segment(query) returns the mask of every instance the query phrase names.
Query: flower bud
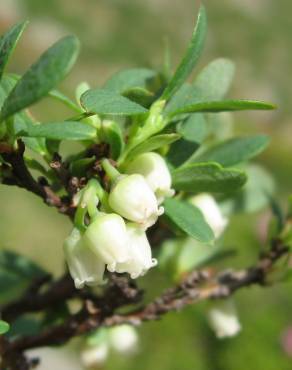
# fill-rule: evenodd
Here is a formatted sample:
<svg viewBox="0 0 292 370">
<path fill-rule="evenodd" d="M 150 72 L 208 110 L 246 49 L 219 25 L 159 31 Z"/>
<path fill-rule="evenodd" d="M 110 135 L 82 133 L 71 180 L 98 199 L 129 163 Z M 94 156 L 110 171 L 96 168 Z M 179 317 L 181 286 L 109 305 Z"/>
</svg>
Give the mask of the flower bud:
<svg viewBox="0 0 292 370">
<path fill-rule="evenodd" d="M 241 326 L 237 314 L 235 307 L 232 301 L 224 301 L 216 304 L 213 308 L 209 310 L 208 317 L 209 323 L 211 327 L 215 332 L 216 336 L 219 338 L 231 337 L 237 335 L 241 329 Z"/>
<path fill-rule="evenodd" d="M 133 224 L 127 224 L 128 243 L 130 252 L 130 259 L 124 263 L 118 263 L 116 267 L 116 271 L 120 273 L 125 272 L 129 273 L 132 279 L 134 279 L 140 276 L 145 274 L 149 269 L 157 264 L 157 260 L 152 258 L 151 248 L 149 243 L 145 232 L 142 228 L 137 225 Z"/>
<path fill-rule="evenodd" d="M 92 251 L 106 264 L 109 271 L 114 272 L 117 263 L 121 263 L 126 262 L 129 258 L 128 238 L 125 223 L 122 217 L 116 214 L 110 214 L 100 213 L 88 227 L 84 235 L 84 240 Z"/>
<path fill-rule="evenodd" d="M 74 282 L 76 288 L 81 289 L 85 285 L 91 286 L 101 284 L 103 283 L 103 276 L 105 268 L 105 263 L 94 254 L 88 247 L 84 242 L 80 232 L 77 228 L 74 228 L 64 243 L 64 250 L 69 270 Z"/>
<path fill-rule="evenodd" d="M 131 175 L 120 176 L 110 193 L 109 198 L 109 205 L 113 210 L 128 220 L 138 223 L 146 228 L 152 226 L 163 212 L 163 207 L 158 208 L 157 201 L 155 195 L 142 175 L 136 174 Z"/>
<path fill-rule="evenodd" d="M 138 337 L 137 332 L 132 326 L 128 325 L 124 324 L 126 325 L 121 325 L 110 329 L 109 332 L 109 340 L 110 344 L 113 348 L 115 350 L 118 352 L 126 354 L 130 354 L 136 351 L 138 343 Z"/>
<path fill-rule="evenodd" d="M 147 152 L 149 153 L 144 153 L 136 157 L 127 167 L 126 172 L 129 174 L 135 174 L 135 173 L 143 175 L 146 181 L 156 196 L 159 204 L 163 202 L 165 197 L 170 197 L 174 195 L 174 191 L 171 187 L 171 176 L 168 168 L 164 159 L 158 154 L 154 152 Z"/>
<path fill-rule="evenodd" d="M 200 194 L 200 195 L 193 197 L 190 201 L 193 205 L 199 208 L 203 214 L 207 222 L 213 231 L 215 238 L 219 238 L 222 234 L 228 224 L 228 220 L 223 216 L 219 207 L 215 200 L 211 195 L 207 194 Z"/>
</svg>

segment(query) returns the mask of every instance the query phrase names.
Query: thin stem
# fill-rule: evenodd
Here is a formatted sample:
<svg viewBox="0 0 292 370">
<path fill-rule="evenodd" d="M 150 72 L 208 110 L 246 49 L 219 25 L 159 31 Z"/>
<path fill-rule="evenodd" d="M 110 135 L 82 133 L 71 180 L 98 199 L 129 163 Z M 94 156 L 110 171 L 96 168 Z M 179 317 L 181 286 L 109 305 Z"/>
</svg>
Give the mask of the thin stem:
<svg viewBox="0 0 292 370">
<path fill-rule="evenodd" d="M 111 164 L 109 160 L 105 158 L 105 159 L 102 160 L 101 163 L 104 170 L 111 181 L 112 182 L 114 182 L 117 178 L 117 177 L 121 175 L 119 171 Z"/>
</svg>

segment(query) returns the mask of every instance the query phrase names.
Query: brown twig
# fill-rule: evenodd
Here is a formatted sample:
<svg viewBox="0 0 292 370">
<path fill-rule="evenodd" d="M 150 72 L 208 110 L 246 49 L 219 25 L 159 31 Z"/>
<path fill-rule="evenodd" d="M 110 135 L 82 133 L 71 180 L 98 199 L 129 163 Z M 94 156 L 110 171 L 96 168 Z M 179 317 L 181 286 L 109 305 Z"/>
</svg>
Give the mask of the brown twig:
<svg viewBox="0 0 292 370">
<path fill-rule="evenodd" d="M 227 270 L 214 275 L 209 269 L 198 272 L 194 272 L 185 277 L 179 285 L 169 289 L 152 302 L 142 307 L 134 309 L 122 314 L 117 312 L 119 308 L 141 302 L 142 294 L 133 283 L 129 282 L 125 277 L 117 277 L 113 275 L 111 282 L 102 297 L 92 297 L 84 295 L 84 306 L 80 312 L 71 316 L 63 324 L 51 327 L 36 335 L 21 338 L 6 344 L 2 350 L 2 357 L 11 357 L 11 353 L 21 354 L 25 350 L 37 347 L 58 344 L 66 342 L 72 338 L 103 326 L 107 327 L 116 325 L 125 324 L 139 325 L 143 322 L 159 319 L 168 312 L 180 310 L 185 307 L 205 300 L 227 298 L 242 288 L 257 284 L 262 286 L 267 284 L 267 278 L 276 263 L 282 256 L 287 255 L 289 249 L 279 240 L 274 240 L 270 251 L 261 256 L 256 266 L 237 271 Z M 31 307 L 27 306 L 26 309 L 35 310 L 36 306 Z M 50 305 L 52 300 L 47 301 Z M 44 308 L 42 303 L 40 309 Z"/>
</svg>

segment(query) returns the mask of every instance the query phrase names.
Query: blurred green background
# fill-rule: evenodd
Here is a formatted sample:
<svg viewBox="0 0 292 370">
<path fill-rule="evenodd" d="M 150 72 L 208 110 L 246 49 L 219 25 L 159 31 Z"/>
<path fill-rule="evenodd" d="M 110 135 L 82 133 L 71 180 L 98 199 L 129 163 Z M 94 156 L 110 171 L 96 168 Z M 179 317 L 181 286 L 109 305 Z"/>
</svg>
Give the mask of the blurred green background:
<svg viewBox="0 0 292 370">
<path fill-rule="evenodd" d="M 65 34 L 74 33 L 81 39 L 82 51 L 78 63 L 63 85 L 63 90 L 69 94 L 79 81 L 86 80 L 93 86 L 103 83 L 113 72 L 125 67 L 148 66 L 160 66 L 163 58 L 163 38 L 168 37 L 174 66 L 178 61 L 190 38 L 198 5 L 194 0 L 0 0 L 0 29 L 1 33 L 12 24 L 23 19 L 29 19 L 31 23 L 18 48 L 11 64 L 11 70 L 21 73 L 50 45 Z M 258 158 L 260 162 L 274 174 L 277 183 L 279 200 L 283 201 L 292 188 L 291 143 L 292 131 L 290 123 L 292 112 L 290 93 L 292 66 L 292 50 L 289 46 L 292 35 L 291 18 L 292 0 L 205 0 L 209 21 L 209 30 L 206 48 L 198 69 L 211 60 L 218 57 L 227 57 L 236 61 L 237 73 L 230 96 L 240 98 L 256 98 L 274 102 L 280 107 L 276 112 L 238 114 L 234 116 L 238 132 L 245 133 L 262 132 L 272 136 L 272 142 L 268 150 Z M 236 300 L 243 329 L 237 338 L 218 341 L 208 327 L 205 316 L 206 306 L 190 307 L 180 314 L 171 314 L 158 323 L 145 324 L 140 329 L 140 348 L 138 353 L 131 357 L 113 355 L 105 365 L 104 369 L 129 370 L 133 369 L 181 370 L 239 370 L 243 369 L 288 370 L 292 365 L 292 346 L 284 351 L 283 338 L 292 324 L 292 306 L 291 285 L 278 285 L 266 290 L 254 288 L 237 293 Z M 46 207 L 39 199 L 16 188 L 0 187 L 1 212 L 0 219 L 1 246 L 22 253 L 58 275 L 63 269 L 62 242 L 70 229 L 70 223 L 53 209 Z M 235 261 L 230 260 L 230 265 L 251 263 L 257 254 L 261 229 L 265 227 L 266 214 L 234 217 L 226 237 L 226 243 L 237 248 L 240 258 Z M 57 105 L 44 101 L 34 109 L 36 115 L 47 120 L 67 114 Z M 151 284 L 158 286 L 163 285 L 160 274 L 153 271 Z M 286 336 L 286 348 L 290 339 Z"/>
</svg>

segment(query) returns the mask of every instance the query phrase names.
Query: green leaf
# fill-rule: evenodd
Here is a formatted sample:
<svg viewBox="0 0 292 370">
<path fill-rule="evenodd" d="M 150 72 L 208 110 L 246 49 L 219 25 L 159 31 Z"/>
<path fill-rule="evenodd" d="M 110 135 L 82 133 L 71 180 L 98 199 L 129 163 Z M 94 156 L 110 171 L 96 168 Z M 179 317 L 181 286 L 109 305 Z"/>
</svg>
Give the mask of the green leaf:
<svg viewBox="0 0 292 370">
<path fill-rule="evenodd" d="M 227 93 L 229 89 L 232 82 L 235 70 L 235 67 L 233 62 L 227 59 L 220 58 L 213 61 L 206 66 L 199 74 L 192 86 L 200 91 L 201 99 L 206 100 L 219 100 L 223 98 Z"/>
<path fill-rule="evenodd" d="M 213 161 L 221 164 L 222 166 L 227 167 L 233 166 L 240 163 L 248 160 L 254 157 L 260 153 L 266 148 L 270 140 L 268 136 L 262 135 L 256 135 L 258 136 L 242 137 L 238 137 L 227 140 L 221 143 L 210 148 L 206 151 L 193 160 L 193 162 L 204 162 Z"/>
<path fill-rule="evenodd" d="M 10 135 L 17 136 L 17 132 L 25 127 L 26 128 L 28 124 L 32 125 L 33 121 L 25 111 L 21 112 L 13 116 L 13 127 L 9 126 Z M 5 100 L 15 85 L 18 77 L 6 74 L 5 74 L 0 82 L 0 107 L 2 106 Z M 39 154 L 43 155 L 47 152 L 45 140 L 41 138 L 24 138 L 24 142 L 27 147 Z"/>
<path fill-rule="evenodd" d="M 41 56 L 19 80 L 7 98 L 1 111 L 1 120 L 3 120 L 15 113 L 25 108 L 38 101 L 45 96 L 66 76 L 73 66 L 77 57 L 79 50 L 79 42 L 75 36 L 67 36 L 56 43 L 45 52 Z"/>
<path fill-rule="evenodd" d="M 130 100 L 111 90 L 105 89 L 95 88 L 97 89 L 91 89 L 85 92 L 81 97 L 81 105 L 87 112 L 92 113 L 106 115 L 112 115 L 129 116 L 143 114 L 147 112 L 147 109 L 136 103 Z"/>
<path fill-rule="evenodd" d="M 13 252 L 5 250 L 0 250 L 0 302 L 2 303 L 14 299 L 22 293 L 31 284 L 34 279 L 37 279 L 47 275 L 47 273 L 42 269 L 34 263 L 25 257 L 17 254 Z"/>
<path fill-rule="evenodd" d="M 247 179 L 245 174 L 238 170 L 234 170 L 224 169 L 220 164 L 209 162 L 211 163 L 200 163 L 187 165 L 173 171 L 172 173 L 173 187 L 178 190 L 194 193 L 204 192 L 217 193 L 230 193 L 236 191 L 243 186 Z"/>
<path fill-rule="evenodd" d="M 206 112 L 211 113 L 232 111 L 253 110 L 271 110 L 277 108 L 272 104 L 268 103 L 259 101 L 247 100 L 225 100 L 223 101 L 218 101 L 200 102 L 185 106 L 169 113 L 167 118 L 171 118 L 178 115 L 186 113 Z"/>
<path fill-rule="evenodd" d="M 193 84 L 184 83 L 172 98 L 166 107 L 165 112 L 171 112 L 191 104 L 198 103 L 221 100 L 226 94 L 231 84 L 234 73 L 234 64 L 227 59 L 216 59 L 205 67 L 197 77 Z"/>
<path fill-rule="evenodd" d="M 13 53 L 18 41 L 22 34 L 28 22 L 20 22 L 8 30 L 5 34 L 1 36 L 0 41 L 0 81 L 2 77 L 6 66 L 7 65 L 12 54 Z"/>
<path fill-rule="evenodd" d="M 200 144 L 204 141 L 208 134 L 208 130 L 206 121 L 204 115 L 200 113 L 194 113 L 196 114 L 191 114 L 187 119 L 177 124 L 176 129 L 177 133 L 178 133 L 186 140 Z"/>
<path fill-rule="evenodd" d="M 178 140 L 181 136 L 177 134 L 161 134 L 163 135 L 158 135 L 150 137 L 149 139 L 134 147 L 132 151 L 130 151 L 127 157 L 127 161 L 132 159 L 138 155 L 143 153 L 153 151 L 167 145 L 169 145 Z"/>
<path fill-rule="evenodd" d="M 90 125 L 85 123 L 72 121 L 66 121 L 62 122 L 55 122 L 39 124 L 29 125 L 18 132 L 18 135 L 24 137 L 43 137 L 52 140 L 83 140 L 94 139 L 96 136 L 96 129 Z"/>
<path fill-rule="evenodd" d="M 104 88 L 111 90 L 117 93 L 122 94 L 126 91 L 133 88 L 144 88 L 144 89 L 148 88 L 152 81 L 156 76 L 157 72 L 150 69 L 142 68 L 134 68 L 120 71 L 115 74 L 105 83 Z"/>
<path fill-rule="evenodd" d="M 176 141 L 170 148 L 169 152 L 167 154 L 167 160 L 175 167 L 177 167 L 181 165 L 189 159 L 194 153 L 199 147 L 200 146 L 196 142 L 190 141 L 183 139 Z"/>
<path fill-rule="evenodd" d="M 0 335 L 3 335 L 4 334 L 9 330 L 10 326 L 8 323 L 2 320 L 0 320 Z"/>
<path fill-rule="evenodd" d="M 197 20 L 196 26 L 193 33 L 190 44 L 187 50 L 185 55 L 173 76 L 163 93 L 161 99 L 165 100 L 169 100 L 185 81 L 188 77 L 192 71 L 198 60 L 201 54 L 203 48 L 207 27 L 207 21 L 206 12 L 204 6 L 201 6 L 199 12 Z"/>
<path fill-rule="evenodd" d="M 203 215 L 200 210 L 196 207 L 188 203 L 171 198 L 165 200 L 164 205 L 165 213 L 168 218 L 174 223 L 183 231 L 188 235 L 197 240 L 203 243 L 210 243 L 214 239 L 214 235 L 211 228 L 206 222 Z"/>
<path fill-rule="evenodd" d="M 141 105 L 146 108 L 149 107 L 154 100 L 155 96 L 154 93 L 153 93 L 148 90 L 144 88 L 138 87 L 135 87 L 128 89 L 123 92 L 123 96 Z"/>
</svg>

